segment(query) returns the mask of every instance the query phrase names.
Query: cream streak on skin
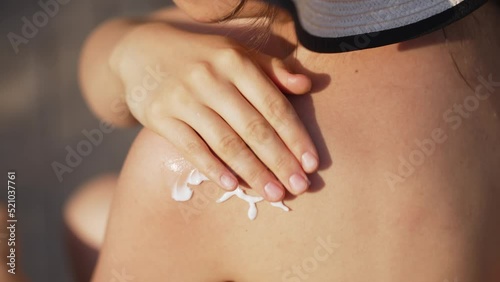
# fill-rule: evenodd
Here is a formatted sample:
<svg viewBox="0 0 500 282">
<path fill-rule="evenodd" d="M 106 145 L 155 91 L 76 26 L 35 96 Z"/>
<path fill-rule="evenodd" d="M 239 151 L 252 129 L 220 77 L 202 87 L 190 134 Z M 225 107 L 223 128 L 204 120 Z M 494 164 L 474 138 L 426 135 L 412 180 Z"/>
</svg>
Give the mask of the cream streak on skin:
<svg viewBox="0 0 500 282">
<path fill-rule="evenodd" d="M 167 162 L 167 166 L 171 171 L 176 172 L 178 176 L 175 184 L 172 188 L 171 197 L 176 201 L 182 202 L 190 200 L 193 194 L 193 190 L 188 185 L 192 185 L 196 186 L 209 179 L 196 169 L 193 169 L 188 172 L 190 164 L 182 158 L 178 158 Z M 234 191 L 224 193 L 216 202 L 220 203 L 224 202 L 235 195 L 249 204 L 248 214 L 249 220 L 254 220 L 257 215 L 257 207 L 256 203 L 263 201 L 262 197 L 247 195 L 243 189 L 238 186 Z M 287 212 L 291 210 L 281 201 L 277 202 L 271 202 L 270 204 Z"/>
</svg>

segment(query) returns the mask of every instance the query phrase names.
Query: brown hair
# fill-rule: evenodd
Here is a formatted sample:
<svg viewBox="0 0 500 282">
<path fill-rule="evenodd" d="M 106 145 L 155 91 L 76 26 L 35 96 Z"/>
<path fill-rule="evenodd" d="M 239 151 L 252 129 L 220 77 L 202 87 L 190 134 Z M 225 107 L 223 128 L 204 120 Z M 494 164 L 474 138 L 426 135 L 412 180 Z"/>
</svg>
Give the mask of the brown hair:
<svg viewBox="0 0 500 282">
<path fill-rule="evenodd" d="M 260 17 L 255 18 L 249 26 L 250 40 L 252 48 L 258 49 L 268 41 L 272 33 L 271 31 L 271 27 L 276 17 L 277 13 L 277 8 L 271 4 L 267 4 L 260 12 Z M 234 9 L 227 15 L 218 20 L 219 23 L 226 22 L 231 20 L 237 17 L 244 7 L 248 0 L 240 0 Z"/>
<path fill-rule="evenodd" d="M 241 12 L 245 5 L 247 1 L 248 0 L 240 0 L 236 7 L 227 15 L 218 20 L 218 22 L 225 22 L 230 20 L 234 18 Z"/>
</svg>

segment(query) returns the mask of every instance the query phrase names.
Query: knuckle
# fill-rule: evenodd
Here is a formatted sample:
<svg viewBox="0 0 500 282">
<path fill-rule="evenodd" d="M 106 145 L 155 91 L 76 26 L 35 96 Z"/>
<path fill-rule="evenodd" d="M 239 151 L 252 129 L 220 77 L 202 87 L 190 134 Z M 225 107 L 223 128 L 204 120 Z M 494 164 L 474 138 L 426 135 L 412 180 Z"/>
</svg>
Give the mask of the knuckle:
<svg viewBox="0 0 500 282">
<path fill-rule="evenodd" d="M 212 75 L 213 71 L 212 67 L 210 63 L 205 61 L 201 61 L 203 62 L 198 62 L 188 67 L 188 71 L 189 73 L 188 77 L 196 81 L 202 80 L 206 79 Z"/>
<path fill-rule="evenodd" d="M 299 134 L 297 137 L 287 142 L 287 145 L 293 155 L 294 153 L 292 152 L 305 152 L 306 150 L 306 149 L 303 144 L 307 144 L 307 139 L 302 138 L 301 134 L 300 136 Z M 298 160 L 296 159 L 295 159 L 296 161 Z"/>
<path fill-rule="evenodd" d="M 187 154 L 194 155 L 200 154 L 204 149 L 204 147 L 200 142 L 194 141 L 189 141 L 185 143 L 184 148 Z"/>
<path fill-rule="evenodd" d="M 266 100 L 265 104 L 269 112 L 269 116 L 278 124 L 285 126 L 289 124 L 292 119 L 294 115 L 294 111 L 292 106 L 286 99 L 282 99 L 274 97 L 270 97 Z"/>
<path fill-rule="evenodd" d="M 267 122 L 266 120 L 262 119 L 256 119 L 248 124 L 247 127 L 246 133 L 249 140 L 253 140 L 258 143 L 266 143 L 272 140 L 274 135 L 274 131 L 273 130 Z"/>
<path fill-rule="evenodd" d="M 234 171 L 243 173 L 241 174 L 243 175 L 247 171 L 247 167 L 250 166 L 250 167 L 254 164 L 256 159 L 254 154 L 245 144 L 245 148 L 243 150 L 236 152 L 231 155 L 227 154 L 226 161 L 226 163 L 232 167 Z"/>
<path fill-rule="evenodd" d="M 242 52 L 238 48 L 234 47 L 228 47 L 230 48 L 225 48 L 219 51 L 218 57 L 218 61 L 224 66 L 237 64 L 243 62 L 245 57 L 244 56 Z"/>
<path fill-rule="evenodd" d="M 279 170 L 278 171 L 288 167 L 292 164 L 293 164 L 293 161 L 291 160 L 283 154 L 282 154 L 276 158 L 274 162 L 274 166 L 275 170 Z"/>
<path fill-rule="evenodd" d="M 208 177 L 213 177 L 219 174 L 221 170 L 217 164 L 213 162 L 208 162 L 210 163 L 204 164 L 203 169 L 203 170 Z"/>
<path fill-rule="evenodd" d="M 187 105 L 189 100 L 189 95 L 185 95 L 190 92 L 188 92 L 184 85 L 178 84 L 174 86 L 166 93 L 163 92 L 158 94 L 155 98 L 147 102 L 146 109 L 144 112 L 144 117 L 147 122 L 155 122 L 159 120 L 163 120 L 167 118 L 172 117 L 175 113 L 175 105 Z"/>
<path fill-rule="evenodd" d="M 268 172 L 267 169 L 259 168 L 255 169 L 250 169 L 246 174 L 246 180 L 253 188 L 254 186 L 254 185 L 261 182 L 260 179 L 265 176 Z"/>
<path fill-rule="evenodd" d="M 152 101 L 149 105 L 149 109 L 147 110 L 145 114 L 146 116 L 146 120 L 151 121 L 162 119 L 166 116 L 166 112 L 163 103 L 156 101 Z"/>
<path fill-rule="evenodd" d="M 230 157 L 234 157 L 236 156 L 244 150 L 248 149 L 246 145 L 238 136 L 232 135 L 228 135 L 223 137 L 220 141 L 220 146 L 221 150 L 225 153 L 226 156 Z"/>
</svg>

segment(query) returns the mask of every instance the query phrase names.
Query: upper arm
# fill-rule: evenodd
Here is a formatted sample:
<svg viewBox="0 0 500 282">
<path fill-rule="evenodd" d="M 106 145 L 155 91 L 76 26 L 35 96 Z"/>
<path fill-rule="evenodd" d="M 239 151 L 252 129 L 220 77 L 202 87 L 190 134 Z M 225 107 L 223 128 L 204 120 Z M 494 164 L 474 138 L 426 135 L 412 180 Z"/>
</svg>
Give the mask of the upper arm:
<svg viewBox="0 0 500 282">
<path fill-rule="evenodd" d="M 134 125 L 136 122 L 130 113 L 124 101 L 124 86 L 119 78 L 110 67 L 109 60 L 115 47 L 124 35 L 140 22 L 123 19 L 114 19 L 108 21 L 97 28 L 89 35 L 83 47 L 80 55 L 79 70 L 79 82 L 82 94 L 89 107 L 97 117 L 118 126 L 125 126 Z"/>
</svg>

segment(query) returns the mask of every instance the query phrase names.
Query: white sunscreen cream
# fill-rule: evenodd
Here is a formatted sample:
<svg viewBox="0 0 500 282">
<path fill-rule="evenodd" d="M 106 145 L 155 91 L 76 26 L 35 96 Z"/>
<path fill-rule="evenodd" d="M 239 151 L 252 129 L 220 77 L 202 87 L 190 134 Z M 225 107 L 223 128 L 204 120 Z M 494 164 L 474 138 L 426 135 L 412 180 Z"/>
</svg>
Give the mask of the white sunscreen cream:
<svg viewBox="0 0 500 282">
<path fill-rule="evenodd" d="M 256 218 L 257 214 L 257 210 L 256 203 L 261 201 L 264 199 L 261 197 L 251 196 L 246 194 L 239 186 L 233 191 L 224 193 L 221 198 L 220 198 L 215 202 L 220 203 L 224 202 L 230 198 L 234 195 L 235 195 L 239 198 L 245 201 L 249 204 L 248 216 L 250 220 L 254 220 Z"/>
<path fill-rule="evenodd" d="M 187 170 L 186 160 L 181 159 L 169 161 L 167 164 L 170 169 L 171 170 L 179 174 L 175 184 L 172 190 L 171 196 L 175 201 L 179 201 L 181 202 L 191 200 L 194 191 L 187 185 L 192 185 L 196 186 L 201 184 L 204 181 L 208 181 L 208 178 L 196 169 Z M 257 215 L 257 208 L 256 203 L 263 201 L 263 197 L 247 195 L 243 189 L 238 186 L 234 191 L 224 193 L 215 203 L 220 203 L 224 202 L 235 195 L 249 204 L 248 214 L 249 220 L 254 220 Z M 275 207 L 282 209 L 284 211 L 288 212 L 289 208 L 281 201 L 279 202 L 271 202 L 270 204 Z"/>
</svg>

